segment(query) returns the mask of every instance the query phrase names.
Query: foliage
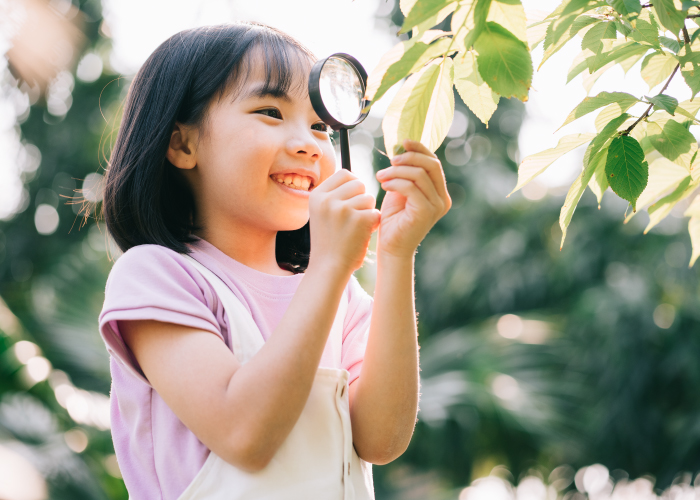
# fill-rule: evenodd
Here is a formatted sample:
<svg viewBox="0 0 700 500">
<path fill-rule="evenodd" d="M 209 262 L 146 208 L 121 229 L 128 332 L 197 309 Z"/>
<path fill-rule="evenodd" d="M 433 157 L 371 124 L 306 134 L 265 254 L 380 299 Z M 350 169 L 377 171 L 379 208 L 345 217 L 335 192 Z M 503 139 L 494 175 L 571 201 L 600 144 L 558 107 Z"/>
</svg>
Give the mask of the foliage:
<svg viewBox="0 0 700 500">
<path fill-rule="evenodd" d="M 674 97 L 664 93 L 672 79 L 679 74 L 695 96 L 700 90 L 700 29 L 691 21 L 700 15 L 699 3 L 664 0 L 643 4 L 638 0 L 565 0 L 543 20 L 527 25 L 521 0 L 419 0 L 400 2 L 405 19 L 400 32 L 413 34 L 386 54 L 369 77 L 367 98 L 374 102 L 404 77 L 410 76 L 392 102 L 384 124 L 385 148 L 389 156 L 398 153 L 402 139 L 424 140 L 434 152 L 444 139 L 453 115 L 447 89 L 453 84 L 468 108 L 487 125 L 501 97 L 527 100 L 533 72 L 530 51 L 542 43 L 544 52 L 541 65 L 578 36 L 582 50 L 568 72 L 568 80 L 587 72 L 589 86 L 606 71 L 619 63 L 626 71 L 642 58 L 641 74 L 651 90 L 665 82 L 656 95 L 637 97 L 624 92 L 605 92 L 586 98 L 572 110 L 562 126 L 601 108 L 596 123 L 598 134 L 578 134 L 564 137 L 558 146 L 522 160 L 515 192 L 536 177 L 560 156 L 590 141 L 580 176 L 573 182 L 559 216 L 563 246 L 569 224 L 586 186 L 597 195 L 599 204 L 607 187 L 630 204 L 633 214 L 639 208 L 647 209 L 652 219 L 647 231 L 666 217 L 677 203 L 696 194 L 698 171 L 697 142 L 687 128 L 698 121 L 696 115 L 700 105 L 692 99 L 681 103 Z M 667 162 L 655 162 L 662 157 L 686 169 L 686 176 L 660 189 L 655 179 L 674 167 Z M 695 254 L 700 254 L 697 218 L 688 223 Z M 638 116 L 625 113 L 636 104 L 647 106 Z M 432 29 L 445 18 L 451 23 L 448 31 Z M 441 79 L 432 78 L 427 75 L 441 74 Z M 686 27 L 686 20 L 693 24 L 695 29 Z M 651 165 L 662 172 L 651 172 Z"/>
</svg>

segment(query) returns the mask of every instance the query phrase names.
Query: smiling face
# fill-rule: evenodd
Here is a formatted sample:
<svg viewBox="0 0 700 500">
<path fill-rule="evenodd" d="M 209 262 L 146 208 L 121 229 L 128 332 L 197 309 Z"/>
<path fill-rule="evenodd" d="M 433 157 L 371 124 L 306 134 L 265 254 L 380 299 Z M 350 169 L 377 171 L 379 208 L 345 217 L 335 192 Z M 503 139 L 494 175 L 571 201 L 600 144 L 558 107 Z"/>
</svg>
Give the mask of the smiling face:
<svg viewBox="0 0 700 500">
<path fill-rule="evenodd" d="M 197 132 L 196 149 L 196 167 L 183 170 L 194 192 L 197 208 L 197 222 L 208 230 L 245 226 L 263 231 L 290 231 L 303 227 L 309 219 L 309 193 L 336 170 L 335 153 L 330 138 L 330 128 L 317 117 L 306 91 L 311 62 L 300 60 L 296 65 L 289 86 L 269 81 L 269 74 L 263 63 L 262 51 L 252 48 L 241 82 L 234 83 L 235 97 L 229 93 L 213 100 L 208 109 L 205 121 Z"/>
</svg>

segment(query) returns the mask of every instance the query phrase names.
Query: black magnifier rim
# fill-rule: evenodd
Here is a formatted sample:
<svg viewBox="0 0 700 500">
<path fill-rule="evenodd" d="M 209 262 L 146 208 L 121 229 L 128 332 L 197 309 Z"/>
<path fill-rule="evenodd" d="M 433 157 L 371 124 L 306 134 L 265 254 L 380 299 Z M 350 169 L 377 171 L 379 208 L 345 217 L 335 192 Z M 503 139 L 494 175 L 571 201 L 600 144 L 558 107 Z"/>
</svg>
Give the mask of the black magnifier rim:
<svg viewBox="0 0 700 500">
<path fill-rule="evenodd" d="M 341 58 L 350 63 L 359 75 L 364 89 L 366 90 L 367 80 L 367 73 L 359 61 L 349 54 L 343 53 L 336 53 L 316 62 L 311 70 L 309 80 L 309 94 L 313 108 L 319 117 L 334 130 L 347 129 L 353 128 L 364 120 L 369 113 L 368 109 L 360 114 L 358 118 L 354 123 L 348 124 L 342 123 L 333 117 L 326 108 L 321 97 L 320 86 L 320 77 L 324 64 L 331 58 Z M 367 101 L 363 99 L 362 109 L 367 109 Z"/>
</svg>

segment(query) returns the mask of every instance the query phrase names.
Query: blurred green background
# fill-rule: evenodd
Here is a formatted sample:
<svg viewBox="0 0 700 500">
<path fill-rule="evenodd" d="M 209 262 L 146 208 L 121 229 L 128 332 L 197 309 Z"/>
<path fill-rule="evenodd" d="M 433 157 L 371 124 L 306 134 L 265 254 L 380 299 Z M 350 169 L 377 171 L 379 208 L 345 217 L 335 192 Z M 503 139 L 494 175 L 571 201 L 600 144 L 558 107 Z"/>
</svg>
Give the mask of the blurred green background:
<svg viewBox="0 0 700 500">
<path fill-rule="evenodd" d="M 418 423 L 409 450 L 394 463 L 374 468 L 377 499 L 472 498 L 481 483 L 483 498 L 592 498 L 631 478 L 645 477 L 638 487 L 688 491 L 700 464 L 700 404 L 696 398 L 700 381 L 700 314 L 697 269 L 687 269 L 691 243 L 680 219 L 673 216 L 644 237 L 637 222 L 622 225 L 625 202 L 607 195 L 599 211 L 593 194 L 586 192 L 577 211 L 563 252 L 558 249 L 561 235 L 557 222 L 565 191 L 532 202 L 519 193 L 505 199 L 516 182 L 518 134 L 525 107 L 518 101 L 502 101 L 487 130 L 457 97 L 456 118 L 447 140 L 439 149 L 454 206 L 421 244 L 416 260 L 416 294 L 421 350 L 422 398 Z M 14 104 L 15 120 L 9 127 L 26 146 L 17 153 L 24 191 L 19 211 L 0 221 L 0 469 L 17 466 L 36 487 L 23 486 L 33 496 L 13 497 L 11 485 L 0 482 L 0 498 L 127 499 L 109 434 L 109 357 L 96 329 L 107 275 L 118 253 L 106 236 L 104 222 L 93 217 L 100 207 L 99 185 L 128 84 L 105 65 L 89 62 L 59 75 L 43 96 L 2 67 L 1 93 Z M 101 26 L 101 3 L 91 0 L 79 2 L 86 40 L 81 50 L 108 60 L 112 45 Z M 370 120 L 351 134 L 352 142 L 374 145 L 374 170 L 388 166 L 378 122 Z M 380 9 L 384 24 L 394 31 L 403 18 L 398 7 Z M 373 268 L 369 265 L 357 273 L 363 285 L 371 292 Z"/>
</svg>

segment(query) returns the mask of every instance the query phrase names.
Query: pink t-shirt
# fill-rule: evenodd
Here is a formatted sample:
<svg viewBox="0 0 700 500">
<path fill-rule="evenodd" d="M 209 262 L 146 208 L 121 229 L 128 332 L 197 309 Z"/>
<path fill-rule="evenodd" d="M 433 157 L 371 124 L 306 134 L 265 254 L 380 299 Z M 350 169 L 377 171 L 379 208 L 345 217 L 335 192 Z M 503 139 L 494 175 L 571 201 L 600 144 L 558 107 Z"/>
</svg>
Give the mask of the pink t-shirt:
<svg viewBox="0 0 700 500">
<path fill-rule="evenodd" d="M 214 333 L 224 341 L 229 338 L 227 322 L 222 305 L 209 284 L 184 256 L 161 245 L 140 245 L 130 249 L 115 262 L 106 284 L 105 301 L 99 319 L 100 333 L 109 351 L 112 380 L 111 395 L 111 429 L 116 455 L 131 500 L 176 500 L 201 469 L 210 452 L 176 416 L 146 380 L 132 353 L 124 343 L 119 332 L 119 320 L 150 319 L 189 326 Z M 194 251 L 192 256 L 220 277 L 248 309 L 265 340 L 269 338 L 285 312 L 304 275 L 276 276 L 257 271 L 231 258 L 205 240 L 201 240 L 189 245 Z M 341 298 L 349 303 L 343 331 L 342 366 L 350 372 L 349 383 L 359 376 L 364 355 L 371 316 L 373 300 L 352 276 Z M 319 366 L 333 366 L 328 343 Z"/>
</svg>

